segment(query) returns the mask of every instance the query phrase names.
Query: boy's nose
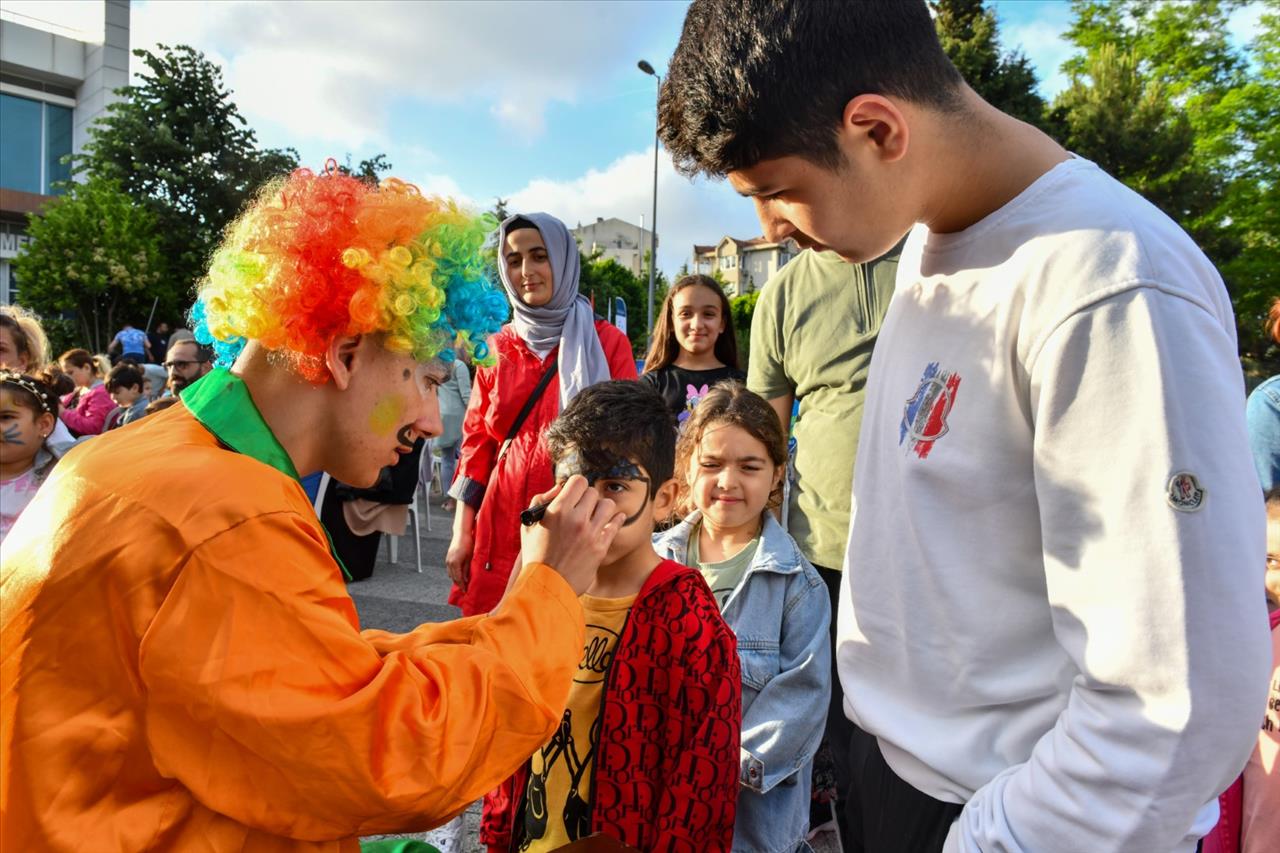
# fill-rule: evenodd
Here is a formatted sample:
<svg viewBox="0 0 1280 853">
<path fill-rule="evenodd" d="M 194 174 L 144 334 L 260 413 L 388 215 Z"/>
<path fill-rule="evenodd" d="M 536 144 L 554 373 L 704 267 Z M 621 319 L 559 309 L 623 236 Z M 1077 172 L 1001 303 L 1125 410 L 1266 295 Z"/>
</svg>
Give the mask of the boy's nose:
<svg viewBox="0 0 1280 853">
<path fill-rule="evenodd" d="M 442 418 L 440 414 L 438 399 L 434 395 L 422 401 L 423 410 L 413 423 L 414 428 L 423 435 L 429 437 L 442 436 L 443 430 Z"/>
</svg>

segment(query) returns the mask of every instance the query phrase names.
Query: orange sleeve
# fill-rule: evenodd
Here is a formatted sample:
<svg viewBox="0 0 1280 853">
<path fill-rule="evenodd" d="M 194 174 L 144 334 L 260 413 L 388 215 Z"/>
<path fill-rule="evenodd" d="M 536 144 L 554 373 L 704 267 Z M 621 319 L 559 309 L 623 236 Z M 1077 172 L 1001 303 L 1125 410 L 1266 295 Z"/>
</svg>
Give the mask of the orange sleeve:
<svg viewBox="0 0 1280 853">
<path fill-rule="evenodd" d="M 503 607 L 488 616 L 423 627 L 404 635 L 358 631 L 354 608 L 317 528 L 294 513 L 277 513 L 251 518 L 196 547 L 142 640 L 139 671 L 147 695 L 146 734 L 157 770 L 180 781 L 207 807 L 255 828 L 308 841 L 426 827 L 444 822 L 508 776 L 551 735 L 560 718 L 584 640 L 583 614 L 569 586 L 547 566 L 532 566 Z"/>
</svg>

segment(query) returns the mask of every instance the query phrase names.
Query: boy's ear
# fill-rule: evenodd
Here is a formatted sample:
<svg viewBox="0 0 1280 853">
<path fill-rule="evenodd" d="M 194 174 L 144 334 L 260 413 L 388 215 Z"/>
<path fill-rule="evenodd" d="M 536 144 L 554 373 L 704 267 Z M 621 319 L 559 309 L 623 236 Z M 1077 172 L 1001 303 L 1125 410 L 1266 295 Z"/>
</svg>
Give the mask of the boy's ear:
<svg viewBox="0 0 1280 853">
<path fill-rule="evenodd" d="M 346 390 L 349 386 L 364 336 L 356 335 L 352 336 L 340 336 L 331 341 L 325 353 L 325 363 L 336 388 L 340 390 Z"/>
<path fill-rule="evenodd" d="M 842 116 L 841 133 L 850 144 L 863 146 L 874 151 L 874 156 L 884 162 L 894 162 L 904 157 L 909 146 L 910 132 L 906 116 L 893 99 L 877 94 L 863 94 L 855 97 L 846 104 Z"/>
<path fill-rule="evenodd" d="M 678 495 L 679 486 L 677 480 L 673 477 L 658 486 L 654 494 L 654 518 L 662 520 L 669 518 L 673 513 Z"/>
</svg>

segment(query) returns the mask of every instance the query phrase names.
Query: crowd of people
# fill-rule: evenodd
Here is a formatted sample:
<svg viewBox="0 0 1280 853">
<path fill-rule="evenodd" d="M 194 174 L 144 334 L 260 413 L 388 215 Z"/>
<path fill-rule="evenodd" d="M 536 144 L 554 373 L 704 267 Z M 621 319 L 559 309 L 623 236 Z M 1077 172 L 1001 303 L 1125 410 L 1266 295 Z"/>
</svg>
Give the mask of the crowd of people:
<svg viewBox="0 0 1280 853">
<path fill-rule="evenodd" d="M 684 275 L 668 290 L 643 361 L 579 291 L 579 250 L 563 221 L 531 211 L 494 223 L 392 178 L 375 187 L 329 168 L 275 180 L 229 229 L 198 288 L 188 330 L 122 328 L 102 356 L 72 348 L 53 361 L 38 317 L 14 305 L 0 309 L 0 842 L 15 849 L 359 850 L 361 837 L 435 827 L 482 798 L 481 842 L 491 851 L 551 851 L 600 836 L 641 851 L 798 851 L 829 830 L 844 851 L 1264 851 L 1280 836 L 1280 376 L 1245 396 L 1223 281 L 1185 232 L 1105 173 L 977 98 L 941 51 L 926 4 L 695 0 L 659 97 L 660 135 L 680 171 L 723 177 L 755 204 L 767 236 L 808 247 L 763 288 L 743 365 L 727 298 L 714 277 Z M 362 629 L 344 584 L 368 575 L 388 517 L 431 467 L 434 443 L 454 520 L 445 565 L 462 618 L 399 634 Z M 496 283 L 481 250 L 496 244 Z M 1280 346 L 1280 298 L 1268 326 Z"/>
</svg>

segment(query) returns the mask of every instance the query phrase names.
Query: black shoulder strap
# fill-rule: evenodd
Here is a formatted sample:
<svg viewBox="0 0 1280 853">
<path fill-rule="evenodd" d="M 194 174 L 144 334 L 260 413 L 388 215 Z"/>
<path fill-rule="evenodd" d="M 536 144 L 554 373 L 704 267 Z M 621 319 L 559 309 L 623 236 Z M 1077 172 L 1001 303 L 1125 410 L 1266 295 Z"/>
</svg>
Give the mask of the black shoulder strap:
<svg viewBox="0 0 1280 853">
<path fill-rule="evenodd" d="M 525 402 L 512 424 L 498 451 L 497 459 L 501 459 L 520 430 L 535 405 L 542 395 L 552 377 L 558 371 L 558 356 L 552 359 L 550 364 Z"/>
</svg>

